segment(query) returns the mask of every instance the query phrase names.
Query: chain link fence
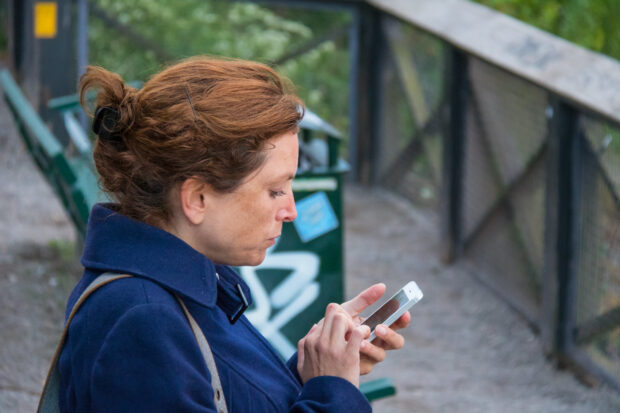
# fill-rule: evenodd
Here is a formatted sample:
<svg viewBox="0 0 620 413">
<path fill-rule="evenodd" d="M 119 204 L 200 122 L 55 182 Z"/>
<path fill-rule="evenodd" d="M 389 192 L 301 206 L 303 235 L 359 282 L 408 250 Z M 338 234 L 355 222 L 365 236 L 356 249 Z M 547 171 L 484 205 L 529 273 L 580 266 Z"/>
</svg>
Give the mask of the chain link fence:
<svg viewBox="0 0 620 413">
<path fill-rule="evenodd" d="M 581 115 L 581 161 L 579 167 L 580 206 L 578 214 L 579 232 L 579 244 L 576 259 L 577 264 L 574 325 L 577 348 L 585 353 L 601 368 L 609 375 L 620 379 L 620 128 L 593 116 Z"/>
<path fill-rule="evenodd" d="M 547 94 L 544 90 L 478 59 L 469 58 L 468 70 L 463 177 L 463 189 L 461 223 L 463 248 L 466 256 L 470 256 L 481 270 L 476 273 L 497 290 L 510 292 L 514 303 L 532 321 L 539 319 L 541 283 L 544 263 L 545 150 L 548 130 L 545 112 L 547 105 Z"/>
<path fill-rule="evenodd" d="M 381 140 L 376 156 L 376 173 L 379 183 L 393 189 L 423 207 L 437 207 L 439 199 L 439 188 L 441 180 L 441 122 L 440 117 L 445 107 L 445 45 L 437 39 L 395 19 L 385 17 L 380 34 L 385 42 L 381 61 L 380 88 L 380 134 Z"/>
</svg>

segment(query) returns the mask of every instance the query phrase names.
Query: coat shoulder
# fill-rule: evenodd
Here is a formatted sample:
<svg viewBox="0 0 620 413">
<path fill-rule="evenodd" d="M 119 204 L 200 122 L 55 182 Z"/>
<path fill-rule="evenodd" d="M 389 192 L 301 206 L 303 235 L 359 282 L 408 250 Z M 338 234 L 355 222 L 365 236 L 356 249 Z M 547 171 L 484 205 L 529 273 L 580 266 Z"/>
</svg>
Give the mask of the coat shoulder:
<svg viewBox="0 0 620 413">
<path fill-rule="evenodd" d="M 182 314 L 182 311 L 173 295 L 163 287 L 150 280 L 137 277 L 132 277 L 115 280 L 102 286 L 92 293 L 77 311 L 70 327 L 70 338 L 72 331 L 80 331 L 81 335 L 85 333 L 92 337 L 98 337 L 102 331 L 110 330 L 122 317 L 134 308 L 149 305 L 165 306 L 172 312 Z"/>
<path fill-rule="evenodd" d="M 83 305 L 95 309 L 99 309 L 107 311 L 117 309 L 126 311 L 136 306 L 147 304 L 157 304 L 170 305 L 177 308 L 177 303 L 173 294 L 155 282 L 150 280 L 134 276 L 132 277 L 115 280 L 97 289 L 87 300 Z"/>
</svg>

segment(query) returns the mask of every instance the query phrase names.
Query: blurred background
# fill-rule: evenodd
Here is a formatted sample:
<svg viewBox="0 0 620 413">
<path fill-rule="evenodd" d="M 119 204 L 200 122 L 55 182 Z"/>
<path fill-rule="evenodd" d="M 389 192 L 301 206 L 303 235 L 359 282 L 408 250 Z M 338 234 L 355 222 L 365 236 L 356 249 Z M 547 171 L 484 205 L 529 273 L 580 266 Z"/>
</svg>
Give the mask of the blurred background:
<svg viewBox="0 0 620 413">
<path fill-rule="evenodd" d="M 89 207 L 105 198 L 98 189 L 90 155 L 89 120 L 77 106 L 74 94 L 79 77 L 88 64 L 100 65 L 139 85 L 171 62 L 198 54 L 234 57 L 267 63 L 292 80 L 311 113 L 302 126 L 302 159 L 294 193 L 301 213 L 296 226 L 291 224 L 262 267 L 239 269 L 259 299 L 248 315 L 286 358 L 329 301 L 349 298 L 373 282 L 386 282 L 390 294 L 414 278 L 425 293 L 425 299 L 412 310 L 414 321 L 405 334 L 407 348 L 392 355 L 366 380 L 366 393 L 378 412 L 449 411 L 620 411 L 620 62 L 620 3 L 615 0 L 407 0 L 330 1 L 88 0 L 3 0 L 0 5 L 0 62 L 3 98 L 0 114 L 0 411 L 32 411 L 62 324 L 63 304 L 80 274 L 79 255 Z"/>
</svg>

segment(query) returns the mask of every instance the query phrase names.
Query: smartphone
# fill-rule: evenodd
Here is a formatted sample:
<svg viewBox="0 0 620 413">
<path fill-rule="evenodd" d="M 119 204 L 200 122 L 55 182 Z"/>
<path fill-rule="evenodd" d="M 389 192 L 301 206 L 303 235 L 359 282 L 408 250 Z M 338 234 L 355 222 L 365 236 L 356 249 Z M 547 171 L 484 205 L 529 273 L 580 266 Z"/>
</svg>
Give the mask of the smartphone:
<svg viewBox="0 0 620 413">
<path fill-rule="evenodd" d="M 410 308 L 415 304 L 423 297 L 423 293 L 414 281 L 411 281 L 395 294 L 365 320 L 362 324 L 369 326 L 371 330 L 371 334 L 367 341 L 372 341 L 375 337 L 375 327 L 380 324 L 390 326 Z"/>
</svg>

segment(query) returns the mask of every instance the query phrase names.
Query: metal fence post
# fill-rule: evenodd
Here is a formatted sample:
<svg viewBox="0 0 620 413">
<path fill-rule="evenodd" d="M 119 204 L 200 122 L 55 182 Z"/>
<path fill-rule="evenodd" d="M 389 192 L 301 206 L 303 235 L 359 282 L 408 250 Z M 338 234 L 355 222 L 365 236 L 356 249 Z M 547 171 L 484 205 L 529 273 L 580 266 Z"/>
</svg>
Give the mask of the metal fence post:
<svg viewBox="0 0 620 413">
<path fill-rule="evenodd" d="M 351 115 L 352 124 L 350 128 L 351 134 L 351 144 L 355 144 L 354 148 L 349 148 L 349 154 L 356 154 L 355 159 L 351 159 L 352 163 L 356 167 L 354 171 L 355 177 L 358 181 L 364 184 L 369 184 L 373 182 L 376 174 L 376 148 L 378 144 L 379 95 L 380 67 L 380 12 L 372 7 L 362 3 L 358 9 L 355 27 L 357 28 L 356 47 L 357 61 L 352 62 L 352 68 L 358 80 L 352 89 L 358 89 L 353 93 L 358 97 Z"/>
<path fill-rule="evenodd" d="M 9 0 L 5 2 L 6 12 L 6 32 L 8 43 L 7 47 L 8 63 L 9 68 L 16 73 L 19 67 L 21 55 L 23 48 L 23 33 L 22 28 L 24 24 L 24 19 L 22 18 L 24 7 L 24 1 Z"/>
<path fill-rule="evenodd" d="M 56 0 L 58 9 L 57 22 L 57 33 L 54 37 L 37 39 L 39 46 L 41 70 L 40 75 L 41 88 L 40 93 L 39 112 L 44 120 L 50 123 L 54 134 L 64 145 L 69 139 L 61 115 L 52 110 L 47 108 L 47 101 L 51 98 L 75 93 L 77 88 L 77 66 L 76 55 L 74 5 L 72 0 Z"/>
<path fill-rule="evenodd" d="M 542 292 L 541 335 L 545 352 L 549 355 L 557 356 L 561 359 L 569 353 L 573 338 L 576 278 L 577 274 L 577 251 L 579 240 L 579 229 L 580 139 L 578 113 L 574 108 L 552 97 L 547 112 L 549 123 L 547 170 L 546 184 L 545 241 L 545 267 Z"/>
<path fill-rule="evenodd" d="M 447 64 L 445 88 L 448 94 L 447 105 L 443 114 L 444 120 L 442 166 L 442 176 L 440 206 L 441 221 L 440 225 L 441 259 L 448 263 L 454 261 L 460 251 L 461 239 L 461 222 L 464 158 L 466 129 L 466 120 L 468 93 L 468 62 L 466 54 L 456 48 L 448 48 L 446 54 Z"/>
<path fill-rule="evenodd" d="M 350 166 L 350 172 L 347 176 L 347 181 L 354 182 L 358 180 L 359 160 L 358 141 L 359 113 L 358 109 L 359 93 L 358 85 L 360 73 L 358 63 L 359 63 L 361 30 L 360 27 L 360 12 L 358 8 L 354 8 L 351 14 L 353 22 L 350 27 L 349 32 L 349 59 L 350 75 L 348 81 L 348 88 L 349 94 L 348 99 L 349 133 L 347 146 L 347 152 L 348 162 Z"/>
<path fill-rule="evenodd" d="M 39 45 L 34 36 L 34 22 L 33 16 L 34 0 L 8 0 L 9 8 L 9 15 L 11 31 L 9 37 L 9 48 L 11 52 L 10 57 L 11 60 L 10 65 L 15 72 L 17 80 L 21 84 L 25 95 L 32 104 L 37 108 L 40 99 L 39 94 L 40 87 L 39 82 L 40 72 Z"/>
</svg>

